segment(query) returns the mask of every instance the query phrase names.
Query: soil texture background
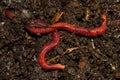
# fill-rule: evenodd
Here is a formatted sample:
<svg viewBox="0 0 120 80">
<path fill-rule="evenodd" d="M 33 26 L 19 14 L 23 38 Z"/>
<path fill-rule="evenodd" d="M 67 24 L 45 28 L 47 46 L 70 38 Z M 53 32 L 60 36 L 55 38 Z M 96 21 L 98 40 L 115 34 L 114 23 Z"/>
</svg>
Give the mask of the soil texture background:
<svg viewBox="0 0 120 80">
<path fill-rule="evenodd" d="M 0 0 L 0 80 L 113 80 L 120 79 L 120 0 Z M 31 20 L 40 19 L 45 21 L 49 24 L 56 13 L 57 12 L 63 12 L 63 14 L 59 20 L 58 22 L 67 22 L 72 24 L 79 25 L 84 27 L 93 28 L 101 25 L 103 21 L 100 16 L 104 13 L 107 15 L 107 31 L 102 35 L 94 37 L 88 37 L 80 35 L 76 35 L 76 34 L 61 30 L 59 31 L 61 36 L 60 44 L 54 49 L 49 52 L 46 57 L 46 59 L 50 65 L 51 64 L 60 63 L 66 65 L 65 69 L 61 71 L 62 70 L 47 71 L 41 68 L 41 67 L 38 62 L 38 55 L 42 50 L 42 46 L 48 42 L 52 41 L 51 33 L 40 35 L 35 35 L 25 30 L 24 25 L 30 21 Z M 13 19 L 9 19 L 5 14 L 5 10 L 9 10 L 15 14 L 15 16 Z M 59 55 L 60 57 L 52 61 L 50 61 L 50 60 Z M 69 52 L 68 49 L 73 49 L 73 50 Z M 86 20 L 86 18 L 88 14 L 88 18 Z"/>
</svg>

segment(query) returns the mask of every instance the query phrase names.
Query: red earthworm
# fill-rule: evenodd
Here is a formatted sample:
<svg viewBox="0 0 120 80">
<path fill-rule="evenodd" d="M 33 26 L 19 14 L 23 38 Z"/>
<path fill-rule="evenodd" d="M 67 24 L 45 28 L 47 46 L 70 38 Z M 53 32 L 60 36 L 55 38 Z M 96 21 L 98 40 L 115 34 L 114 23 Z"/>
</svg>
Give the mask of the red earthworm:
<svg viewBox="0 0 120 80">
<path fill-rule="evenodd" d="M 40 34 L 47 33 L 51 32 L 55 30 L 61 30 L 59 29 L 70 31 L 68 32 L 73 32 L 77 34 L 80 34 L 86 36 L 95 36 L 103 34 L 106 30 L 106 25 L 107 19 L 105 14 L 104 14 L 100 17 L 104 20 L 102 24 L 100 24 L 102 25 L 96 28 L 91 29 L 89 28 L 84 28 L 79 26 L 75 26 L 75 25 L 64 22 L 60 22 L 50 25 L 50 27 L 46 28 L 39 28 L 31 27 L 27 25 L 24 27 L 27 29 L 31 32 L 36 34 Z"/>
<path fill-rule="evenodd" d="M 15 14 L 9 10 L 5 10 L 5 16 L 10 19 L 13 19 L 15 16 Z"/>
<path fill-rule="evenodd" d="M 42 52 L 39 54 L 39 56 L 38 60 L 40 64 L 44 69 L 49 70 L 54 70 L 59 69 L 63 70 L 65 67 L 65 66 L 60 64 L 48 65 L 45 59 L 46 53 L 48 52 L 55 47 L 56 47 L 59 42 L 60 38 L 59 33 L 54 31 L 57 30 L 61 29 L 66 30 L 70 32 L 73 32 L 77 34 L 81 34 L 87 36 L 95 36 L 103 34 L 106 30 L 106 21 L 107 23 L 106 15 L 104 14 L 101 16 L 104 21 L 103 22 L 101 25 L 101 26 L 98 27 L 93 29 L 85 28 L 83 28 L 79 26 L 77 26 L 63 22 L 56 23 L 51 25 L 47 28 L 41 28 L 41 26 L 47 26 L 47 23 L 45 23 L 40 20 L 35 20 L 33 24 L 34 25 L 29 24 L 24 27 L 29 30 L 31 32 L 35 34 L 40 34 L 52 32 L 53 38 L 54 39 L 50 42 L 44 45 L 43 48 Z M 40 28 L 37 27 L 40 26 Z"/>
<path fill-rule="evenodd" d="M 65 66 L 60 64 L 48 65 L 45 59 L 46 53 L 47 53 L 52 49 L 56 47 L 59 43 L 60 39 L 60 35 L 59 32 L 54 31 L 53 33 L 52 31 L 52 34 L 53 40 L 50 42 L 44 45 L 43 48 L 42 52 L 39 53 L 39 57 L 38 60 L 40 64 L 42 67 L 43 68 L 46 70 L 62 70 L 66 67 Z"/>
</svg>

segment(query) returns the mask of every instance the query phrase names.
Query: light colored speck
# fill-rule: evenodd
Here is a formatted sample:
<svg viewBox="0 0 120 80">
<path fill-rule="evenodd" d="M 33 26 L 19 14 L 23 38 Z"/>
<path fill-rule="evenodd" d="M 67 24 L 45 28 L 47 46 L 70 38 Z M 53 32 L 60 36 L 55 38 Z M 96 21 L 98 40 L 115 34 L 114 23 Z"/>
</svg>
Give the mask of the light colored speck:
<svg viewBox="0 0 120 80">
<path fill-rule="evenodd" d="M 92 48 L 95 49 L 94 41 L 95 40 L 91 39 L 92 44 Z"/>
<path fill-rule="evenodd" d="M 68 71 L 69 74 L 75 75 L 75 69 L 73 68 L 69 68 Z"/>
<path fill-rule="evenodd" d="M 30 16 L 30 12 L 29 14 L 28 10 L 23 9 L 22 12 L 22 16 L 26 18 L 29 18 Z"/>
</svg>

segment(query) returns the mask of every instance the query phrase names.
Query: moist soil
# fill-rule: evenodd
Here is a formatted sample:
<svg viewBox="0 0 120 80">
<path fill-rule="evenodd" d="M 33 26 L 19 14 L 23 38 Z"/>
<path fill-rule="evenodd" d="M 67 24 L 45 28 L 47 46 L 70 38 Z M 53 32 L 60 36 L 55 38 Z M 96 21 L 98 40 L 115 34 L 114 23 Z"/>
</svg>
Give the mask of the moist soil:
<svg viewBox="0 0 120 80">
<path fill-rule="evenodd" d="M 113 80 L 120 79 L 120 0 L 0 0 L 0 80 Z M 47 23 L 52 24 L 51 20 L 57 12 L 63 12 L 63 14 L 60 18 L 58 22 L 66 22 L 84 27 L 90 28 L 94 28 L 101 25 L 103 21 L 100 17 L 103 13 L 107 15 L 107 31 L 102 35 L 94 37 L 88 37 L 76 34 L 61 30 L 59 31 L 61 38 L 59 45 L 54 49 L 49 52 L 46 57 L 48 64 L 52 64 L 59 63 L 63 64 L 66 66 L 64 70 L 60 70 L 48 71 L 45 70 L 39 65 L 38 60 L 38 55 L 42 50 L 42 46 L 47 43 L 51 41 L 52 39 L 51 33 L 38 35 L 33 34 L 24 29 L 24 25 L 30 22 L 30 20 L 40 19 L 47 22 Z M 6 9 L 11 11 L 11 12 L 15 14 L 15 16 L 13 19 L 9 19 L 5 14 Z M 52 59 L 56 57 L 56 56 L 60 56 L 56 59 Z"/>
</svg>

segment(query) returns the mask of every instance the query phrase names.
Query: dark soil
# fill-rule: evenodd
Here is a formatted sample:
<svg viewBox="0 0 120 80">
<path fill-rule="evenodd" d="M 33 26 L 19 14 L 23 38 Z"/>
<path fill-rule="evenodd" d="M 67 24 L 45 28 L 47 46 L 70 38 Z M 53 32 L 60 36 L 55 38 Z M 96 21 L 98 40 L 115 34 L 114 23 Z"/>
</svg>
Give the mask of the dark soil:
<svg viewBox="0 0 120 80">
<path fill-rule="evenodd" d="M 94 2 L 95 0 L 0 0 L 0 80 L 112 80 L 119 79 L 120 77 L 120 0 L 97 0 Z M 46 71 L 42 69 L 37 60 L 39 52 L 41 52 L 42 48 L 42 46 L 46 43 L 51 41 L 51 34 L 46 34 L 38 36 L 32 34 L 24 29 L 24 25 L 32 19 L 41 19 L 49 23 L 50 23 L 52 19 L 56 12 L 61 11 L 64 13 L 63 14 L 59 21 L 62 21 L 77 25 L 82 25 L 80 26 L 92 28 L 101 25 L 102 21 L 100 17 L 101 14 L 104 13 L 107 15 L 107 29 L 106 33 L 100 36 L 94 37 L 87 37 L 79 35 L 65 31 L 59 31 L 61 36 L 61 40 L 59 45 L 53 50 L 48 53 L 46 57 L 48 61 L 52 58 L 56 57 L 55 56 L 63 54 L 66 50 L 70 48 L 79 47 L 78 49 L 74 50 L 71 52 L 60 57 L 56 60 L 53 61 L 55 62 L 50 62 L 51 64 L 58 63 L 65 64 L 66 68 L 62 71 L 58 70 L 52 71 Z M 5 16 L 4 11 L 6 9 L 8 9 L 12 11 L 15 15 L 14 19 L 10 19 Z M 90 17 L 88 21 L 85 20 L 86 11 L 86 7 L 90 9 Z M 91 1 L 89 2 L 87 4 L 87 1 Z"/>
</svg>

